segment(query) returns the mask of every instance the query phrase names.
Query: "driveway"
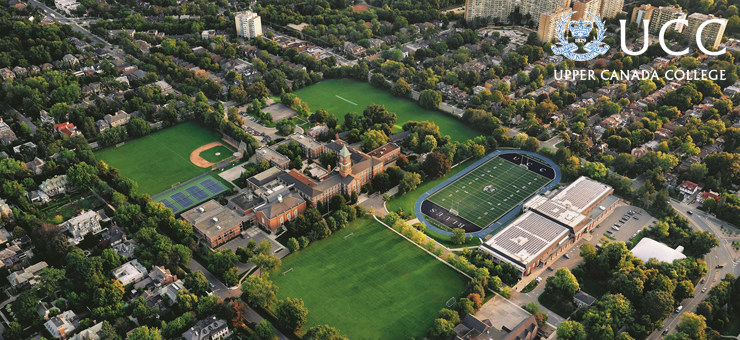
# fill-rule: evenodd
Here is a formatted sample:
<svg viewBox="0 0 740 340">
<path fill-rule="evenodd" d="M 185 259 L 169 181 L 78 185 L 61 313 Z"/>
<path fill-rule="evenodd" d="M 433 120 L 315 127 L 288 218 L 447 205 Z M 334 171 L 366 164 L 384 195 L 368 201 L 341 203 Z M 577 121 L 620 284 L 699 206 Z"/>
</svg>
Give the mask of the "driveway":
<svg viewBox="0 0 740 340">
<path fill-rule="evenodd" d="M 371 208 L 374 209 L 375 214 L 379 217 L 384 217 L 388 212 L 385 207 L 383 198 L 382 194 L 377 194 L 377 193 L 370 196 L 359 204 L 361 206 L 367 211 L 370 211 Z"/>
<path fill-rule="evenodd" d="M 289 254 L 289 250 L 276 241 L 271 238 L 262 230 L 256 227 L 251 227 L 243 232 L 244 238 L 238 237 L 219 247 L 218 250 L 229 249 L 235 252 L 239 247 L 246 248 L 250 240 L 254 240 L 258 244 L 263 240 L 267 240 L 271 242 L 272 246 L 272 254 L 279 258 L 282 258 Z M 255 265 L 251 263 L 244 263 L 238 262 L 237 266 L 239 273 L 243 273 L 255 267 Z"/>
<path fill-rule="evenodd" d="M 209 282 L 214 286 L 213 293 L 218 296 L 223 298 L 222 294 L 231 290 L 224 284 L 214 275 L 198 262 L 194 258 L 188 263 L 187 267 L 193 271 L 201 271 Z"/>
</svg>

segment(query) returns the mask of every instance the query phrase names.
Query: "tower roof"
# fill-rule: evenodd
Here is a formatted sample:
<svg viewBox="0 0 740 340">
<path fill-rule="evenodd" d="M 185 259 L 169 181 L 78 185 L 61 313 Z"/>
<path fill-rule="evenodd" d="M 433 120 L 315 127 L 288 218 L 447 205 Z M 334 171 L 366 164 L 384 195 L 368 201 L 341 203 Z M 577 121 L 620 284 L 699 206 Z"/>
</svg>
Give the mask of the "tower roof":
<svg viewBox="0 0 740 340">
<path fill-rule="evenodd" d="M 349 156 L 350 154 L 349 150 L 347 149 L 346 145 L 343 145 L 343 146 L 339 153 L 339 156 L 344 157 Z"/>
</svg>

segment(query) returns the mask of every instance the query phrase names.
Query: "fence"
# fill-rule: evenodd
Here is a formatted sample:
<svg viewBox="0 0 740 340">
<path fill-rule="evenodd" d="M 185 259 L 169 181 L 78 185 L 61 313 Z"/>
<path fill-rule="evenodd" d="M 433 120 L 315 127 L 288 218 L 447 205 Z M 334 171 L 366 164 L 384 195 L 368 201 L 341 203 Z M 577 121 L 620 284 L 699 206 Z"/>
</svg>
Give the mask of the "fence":
<svg viewBox="0 0 740 340">
<path fill-rule="evenodd" d="M 211 173 L 207 172 L 200 175 L 185 182 L 179 184 L 157 194 L 151 197 L 152 201 L 154 201 L 158 198 L 165 195 L 166 194 L 196 181 L 210 175 L 210 174 Z"/>
</svg>

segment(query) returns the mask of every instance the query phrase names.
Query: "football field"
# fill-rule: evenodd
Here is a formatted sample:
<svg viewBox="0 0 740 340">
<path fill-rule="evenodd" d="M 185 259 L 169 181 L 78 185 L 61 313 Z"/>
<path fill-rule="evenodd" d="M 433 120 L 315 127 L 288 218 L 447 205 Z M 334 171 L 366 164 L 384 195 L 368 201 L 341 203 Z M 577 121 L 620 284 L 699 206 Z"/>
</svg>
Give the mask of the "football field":
<svg viewBox="0 0 740 340">
<path fill-rule="evenodd" d="M 354 221 L 346 228 L 335 232 L 326 239 L 313 242 L 307 247 L 282 259 L 282 264 L 279 271 L 270 275 L 270 279 L 279 287 L 278 297 L 282 299 L 289 297 L 303 299 L 309 312 L 304 330 L 317 325 L 330 324 L 352 340 L 371 339 L 422 339 L 448 300 L 453 297 L 458 298 L 464 295 L 468 279 L 371 218 L 366 217 Z"/>
<path fill-rule="evenodd" d="M 484 229 L 498 220 L 510 211 L 538 192 L 553 179 L 544 176 L 552 170 L 533 159 L 515 154 L 508 154 L 494 158 L 472 170 L 429 196 L 422 206 L 422 211 L 426 215 L 450 228 L 464 228 L 468 233 Z"/>
</svg>

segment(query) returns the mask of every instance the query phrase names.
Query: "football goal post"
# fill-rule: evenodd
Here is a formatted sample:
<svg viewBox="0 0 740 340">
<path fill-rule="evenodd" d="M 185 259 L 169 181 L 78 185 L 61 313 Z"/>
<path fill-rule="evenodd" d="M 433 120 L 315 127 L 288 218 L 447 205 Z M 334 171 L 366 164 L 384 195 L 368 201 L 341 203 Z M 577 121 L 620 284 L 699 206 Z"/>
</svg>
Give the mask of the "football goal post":
<svg viewBox="0 0 740 340">
<path fill-rule="evenodd" d="M 453 307 L 456 301 L 455 302 L 455 297 L 451 297 L 446 303 L 446 306 L 449 307 Z"/>
</svg>

